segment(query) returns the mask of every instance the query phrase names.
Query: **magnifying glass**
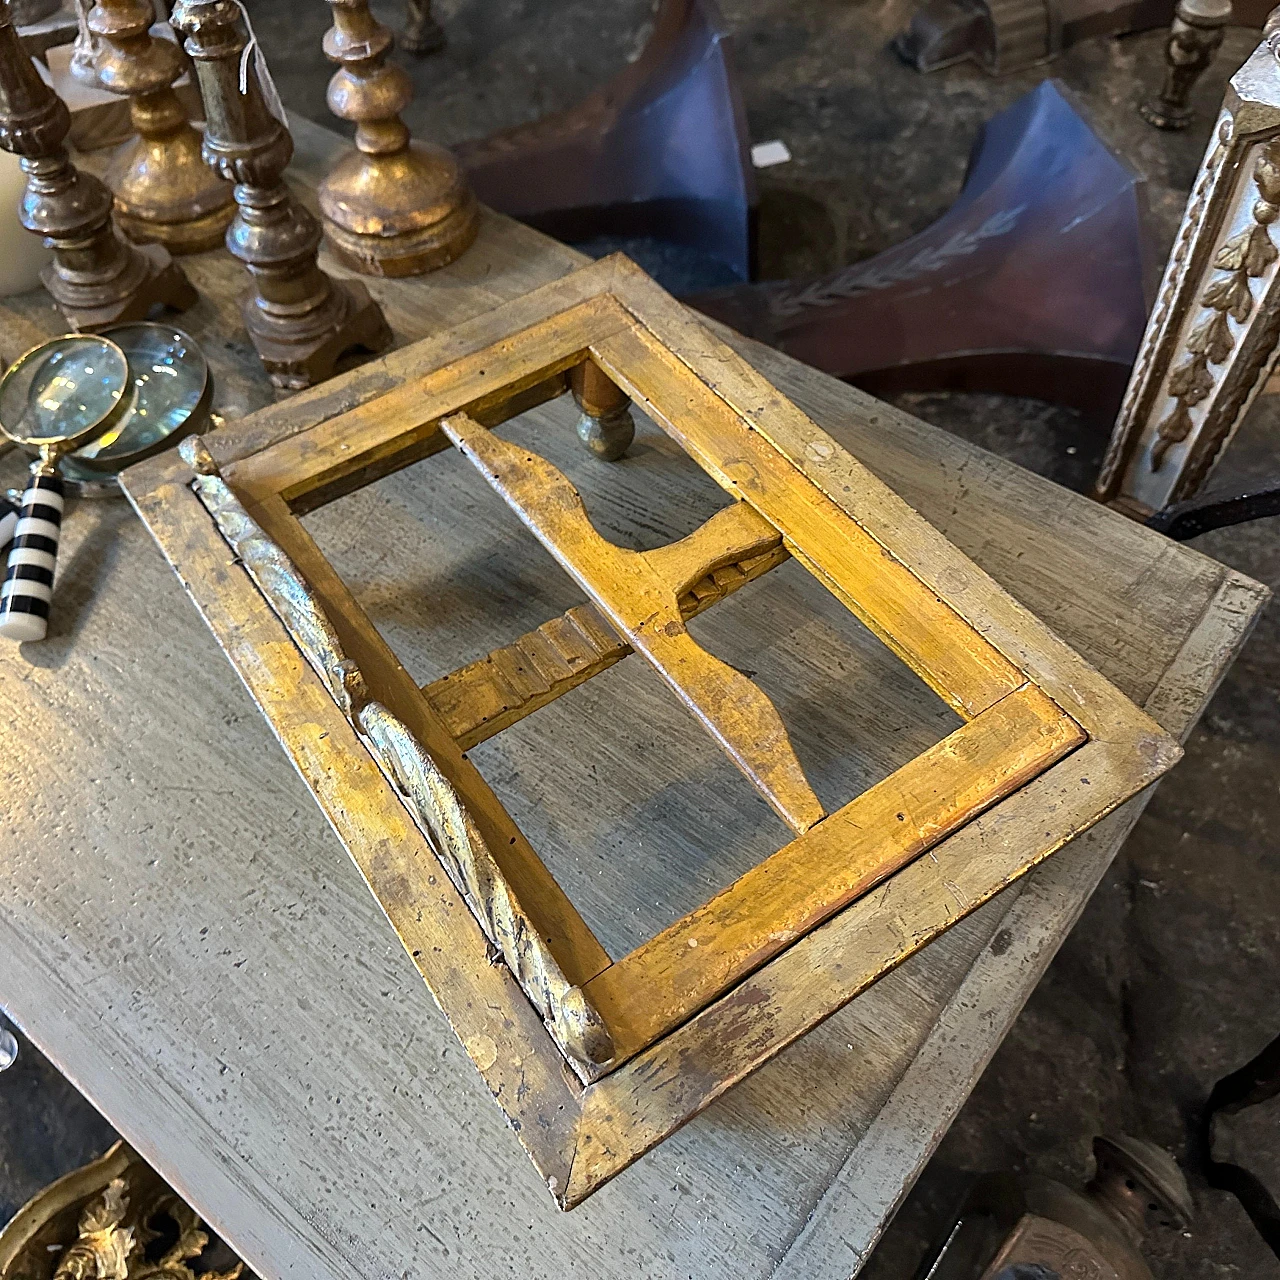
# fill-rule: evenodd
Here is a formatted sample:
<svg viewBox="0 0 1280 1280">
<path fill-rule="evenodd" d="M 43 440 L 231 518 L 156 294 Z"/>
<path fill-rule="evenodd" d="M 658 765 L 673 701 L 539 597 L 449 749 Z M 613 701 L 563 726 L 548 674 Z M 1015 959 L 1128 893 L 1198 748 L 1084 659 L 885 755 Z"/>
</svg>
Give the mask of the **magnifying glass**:
<svg viewBox="0 0 1280 1280">
<path fill-rule="evenodd" d="M 0 560 L 9 557 L 10 571 L 0 590 L 0 635 L 22 640 L 43 639 L 56 550 L 64 480 L 79 497 L 119 496 L 118 472 L 166 448 L 177 434 L 200 428 L 209 416 L 213 382 L 203 352 L 189 336 L 172 326 L 148 321 L 113 326 L 97 336 L 67 335 L 27 352 L 0 382 L 0 431 L 38 456 L 23 508 L 34 490 L 39 490 L 40 517 L 55 528 L 15 528 L 13 548 L 6 552 L 10 523 L 20 523 L 22 511 L 11 521 L 0 505 Z M 18 533 L 40 541 L 16 543 Z M 121 353 L 126 371 L 121 386 Z"/>
<path fill-rule="evenodd" d="M 57 468 L 60 459 L 109 432 L 131 403 L 129 366 L 124 350 L 104 337 L 73 334 L 47 342 L 20 357 L 0 379 L 0 433 L 37 453 L 20 509 L 4 578 L 0 585 L 0 635 L 18 641 L 39 641 L 46 636 L 65 490 Z"/>
<path fill-rule="evenodd" d="M 172 326 L 153 322 L 138 322 L 106 328 L 101 335 L 123 350 L 130 370 L 131 388 L 127 407 L 110 429 L 62 458 L 59 469 L 65 479 L 75 482 L 81 491 L 100 492 L 104 484 L 112 484 L 120 471 L 168 447 L 176 433 L 200 430 L 208 413 L 212 395 L 212 382 L 205 356 L 192 338 Z"/>
</svg>

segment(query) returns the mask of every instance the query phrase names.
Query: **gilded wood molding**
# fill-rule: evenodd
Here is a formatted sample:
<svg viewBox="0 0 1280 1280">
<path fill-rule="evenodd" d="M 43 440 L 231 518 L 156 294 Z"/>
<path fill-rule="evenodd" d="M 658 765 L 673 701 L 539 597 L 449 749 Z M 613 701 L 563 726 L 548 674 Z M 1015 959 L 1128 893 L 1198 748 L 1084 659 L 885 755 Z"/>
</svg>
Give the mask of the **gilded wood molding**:
<svg viewBox="0 0 1280 1280">
<path fill-rule="evenodd" d="M 1173 740 L 626 258 L 604 260 L 395 356 L 395 377 L 356 371 L 331 394 L 282 405 L 181 448 L 182 460 L 127 472 L 123 483 L 346 846 L 561 1208 L 570 1208 L 811 1026 L 1169 768 L 1181 754 Z M 791 840 L 694 911 L 622 958 L 606 954 L 465 752 L 621 660 L 646 661 L 792 830 Z M 452 445 L 472 464 L 589 598 L 586 603 L 420 689 L 300 522 L 299 514 Z M 751 678 L 694 644 L 686 620 L 790 558 L 806 569 L 956 711 L 961 727 L 828 815 L 816 798 L 778 710 Z M 729 503 L 685 538 L 645 551 L 626 550 L 600 536 L 568 476 L 520 441 L 519 413 L 532 401 L 570 392 L 587 360 L 724 490 Z M 895 923 L 903 901 L 936 902 L 933 928 L 907 930 Z"/>
</svg>

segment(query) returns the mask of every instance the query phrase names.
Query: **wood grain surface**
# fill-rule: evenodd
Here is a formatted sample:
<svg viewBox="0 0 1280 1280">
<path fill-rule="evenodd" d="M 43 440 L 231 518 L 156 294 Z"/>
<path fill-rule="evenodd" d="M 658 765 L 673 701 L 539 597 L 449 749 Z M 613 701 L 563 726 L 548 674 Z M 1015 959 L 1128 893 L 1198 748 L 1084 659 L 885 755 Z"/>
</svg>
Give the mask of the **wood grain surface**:
<svg viewBox="0 0 1280 1280">
<path fill-rule="evenodd" d="M 1142 806 L 1139 798 L 876 984 L 569 1215 L 556 1215 L 384 917 L 144 530 L 122 504 L 79 504 L 66 520 L 56 613 L 47 644 L 0 658 L 7 805 L 0 823 L 0 1005 L 264 1277 L 699 1276 L 850 1276 L 979 1074 Z M 779 355 L 730 338 L 762 373 L 1171 732 L 1186 734 L 1248 630 L 1267 593 L 1224 567 Z M 623 662 L 467 753 L 539 847 L 606 951 L 619 955 L 658 933 L 787 840 L 787 830 L 641 664 Z M 574 586 L 463 459 L 447 450 L 304 518 L 418 684 L 429 684 L 580 603 Z M 780 712 L 820 801 L 831 810 L 958 727 L 954 713 L 795 565 L 783 564 L 690 622 L 702 645 L 755 677 Z M 687 534 L 726 500 L 644 421 L 633 458 L 605 468 L 566 444 L 572 413 L 555 402 L 530 411 L 519 428 L 577 486 L 598 529 L 620 545 L 644 550 Z M 401 339 L 437 332 L 576 267 L 578 255 L 489 214 L 475 250 L 422 283 L 371 281 Z M 233 315 L 241 280 L 217 253 L 187 262 L 203 300 L 183 324 L 206 346 L 227 416 L 242 416 L 272 399 Z M 0 355 L 60 326 L 39 294 L 0 310 Z M 298 128 L 303 179 L 334 144 L 322 131 Z M 576 736 L 573 761 L 554 745 Z"/>
</svg>

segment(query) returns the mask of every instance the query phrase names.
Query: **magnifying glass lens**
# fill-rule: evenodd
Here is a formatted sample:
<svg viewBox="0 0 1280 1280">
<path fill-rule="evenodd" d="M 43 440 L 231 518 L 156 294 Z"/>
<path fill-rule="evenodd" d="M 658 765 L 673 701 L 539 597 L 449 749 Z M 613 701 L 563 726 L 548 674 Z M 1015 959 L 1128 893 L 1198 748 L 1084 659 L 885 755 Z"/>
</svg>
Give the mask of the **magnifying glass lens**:
<svg viewBox="0 0 1280 1280">
<path fill-rule="evenodd" d="M 109 330 L 112 340 L 125 351 L 133 380 L 133 403 L 108 432 L 75 452 L 76 462 L 96 463 L 98 470 L 115 463 L 116 459 L 143 457 L 148 449 L 164 440 L 189 421 L 205 393 L 208 375 L 204 358 L 191 339 L 178 330 L 151 323 L 140 323 Z"/>
<path fill-rule="evenodd" d="M 71 335 L 48 344 L 37 356 L 14 368 L 0 388 L 0 422 L 11 437 L 33 445 L 74 438 L 110 416 L 128 386 L 127 367 L 119 350 L 97 338 Z"/>
</svg>

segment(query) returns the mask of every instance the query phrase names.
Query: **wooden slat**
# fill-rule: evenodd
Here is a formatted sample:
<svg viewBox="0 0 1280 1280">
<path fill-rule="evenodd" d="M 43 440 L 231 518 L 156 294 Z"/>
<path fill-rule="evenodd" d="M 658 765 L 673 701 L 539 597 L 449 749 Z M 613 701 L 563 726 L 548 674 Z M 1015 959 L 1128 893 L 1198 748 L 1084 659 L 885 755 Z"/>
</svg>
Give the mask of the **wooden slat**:
<svg viewBox="0 0 1280 1280">
<path fill-rule="evenodd" d="M 440 426 L 545 546 L 694 713 L 783 820 L 801 833 L 820 820 L 824 812 L 798 761 L 783 722 L 767 696 L 744 675 L 701 648 L 686 630 L 675 591 L 645 554 L 617 547 L 596 533 L 576 490 L 562 473 L 538 455 L 507 442 L 462 414 L 444 419 Z M 717 554 L 742 556 L 770 551 L 778 539 L 776 529 L 746 513 L 721 512 L 713 521 L 716 530 L 673 552 L 658 564 L 678 569 L 676 580 L 690 570 L 696 550 L 717 547 Z"/>
<path fill-rule="evenodd" d="M 320 600 L 348 656 L 357 663 L 373 695 L 403 721 L 452 782 L 521 902 L 538 922 L 554 956 L 569 980 L 580 985 L 609 964 L 609 957 L 473 764 L 467 759 L 410 676 L 375 628 L 369 625 L 358 602 L 281 497 L 272 496 L 260 502 L 244 504 L 251 515 L 288 555 Z"/>
<path fill-rule="evenodd" d="M 1024 675 L 897 560 L 885 554 L 883 547 L 755 432 L 743 431 L 742 420 L 708 387 L 691 376 L 650 333 L 633 326 L 592 343 L 592 357 L 727 490 L 750 503 L 783 533 L 788 548 L 850 609 L 959 713 L 970 717 L 978 714 L 1024 683 Z"/>
<path fill-rule="evenodd" d="M 465 408 L 482 418 L 489 414 L 500 418 L 508 403 L 543 385 L 582 359 L 591 337 L 612 332 L 628 323 L 626 313 L 606 294 L 559 312 L 494 345 L 409 378 L 387 392 L 249 456 L 223 466 L 223 475 L 238 491 L 253 501 L 278 493 L 293 504 L 315 489 L 334 494 L 361 486 L 367 477 L 383 475 L 424 455 L 443 415 Z"/>
<path fill-rule="evenodd" d="M 634 653 L 630 644 L 623 640 L 590 602 L 572 609 L 500 649 L 423 687 L 423 692 L 465 752 Z M 681 616 L 687 621 L 789 558 L 785 549 L 780 546 L 730 565 L 722 565 L 679 595 Z M 522 674 L 529 666 L 537 670 L 544 642 L 552 647 L 569 669 L 555 678 L 546 676 L 531 684 L 522 676 L 510 679 L 512 665 Z"/>
<path fill-rule="evenodd" d="M 748 872 L 717 896 L 588 982 L 585 992 L 611 1028 L 620 1060 L 652 1042 L 820 923 L 1086 741 L 1082 730 L 1034 686 L 1025 685 Z"/>
</svg>

